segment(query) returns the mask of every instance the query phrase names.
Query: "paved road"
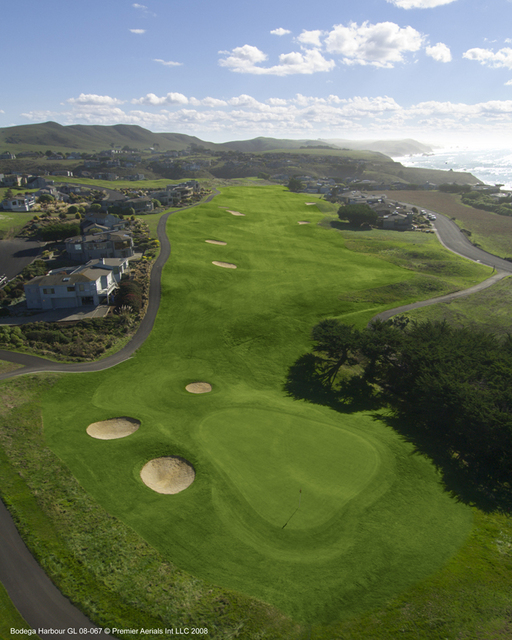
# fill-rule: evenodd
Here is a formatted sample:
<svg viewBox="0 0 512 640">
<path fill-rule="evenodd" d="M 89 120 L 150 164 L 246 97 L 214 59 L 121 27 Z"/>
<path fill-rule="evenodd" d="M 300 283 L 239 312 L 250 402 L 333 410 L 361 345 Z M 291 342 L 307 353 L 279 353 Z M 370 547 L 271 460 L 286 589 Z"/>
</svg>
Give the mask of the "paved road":
<svg viewBox="0 0 512 640">
<path fill-rule="evenodd" d="M 11 240 L 0 240 L 0 276 L 5 274 L 9 280 L 15 277 L 41 253 L 43 246 L 39 241 L 35 241 L 28 239 L 16 238 Z"/>
<path fill-rule="evenodd" d="M 0 580 L 20 614 L 33 629 L 55 629 L 64 630 L 57 636 L 66 640 L 76 640 L 79 629 L 90 629 L 95 637 L 105 635 L 62 595 L 37 563 L 19 535 L 8 510 L 0 499 Z M 132 340 L 121 351 L 99 362 L 78 364 L 58 364 L 38 357 L 0 350 L 0 359 L 21 364 L 23 368 L 11 373 L 16 375 L 46 371 L 65 372 L 88 372 L 102 370 L 114 366 L 130 357 L 144 342 L 152 330 L 160 302 L 160 286 L 162 269 L 170 254 L 170 243 L 165 230 L 166 221 L 173 212 L 169 212 L 160 219 L 158 226 L 158 233 L 161 249 L 151 273 L 148 308 L 145 316 Z M 208 202 L 220 192 L 216 191 L 205 200 Z M 0 379 L 13 377 L 10 373 L 1 375 Z"/>
</svg>

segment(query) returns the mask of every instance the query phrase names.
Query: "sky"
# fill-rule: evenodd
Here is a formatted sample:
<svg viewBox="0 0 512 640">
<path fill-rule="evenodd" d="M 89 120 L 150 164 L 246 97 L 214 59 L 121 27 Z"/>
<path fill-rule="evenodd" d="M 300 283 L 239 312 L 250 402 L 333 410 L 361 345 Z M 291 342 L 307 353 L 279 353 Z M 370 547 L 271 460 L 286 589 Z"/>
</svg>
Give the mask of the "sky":
<svg viewBox="0 0 512 640">
<path fill-rule="evenodd" d="M 85 3 L 66 0 L 21 0 L 4 4 L 1 17 L 4 26 L 3 79 L 0 95 L 0 127 L 54 121 L 63 124 L 135 124 L 156 132 L 186 133 L 214 143 L 260 136 L 296 139 L 374 139 L 411 138 L 437 146 L 460 145 L 472 148 L 510 145 L 512 138 L 512 0 L 318 0 L 309 3 L 286 0 L 209 0 L 142 0 L 136 3 L 122 0 L 89 0 Z"/>
</svg>

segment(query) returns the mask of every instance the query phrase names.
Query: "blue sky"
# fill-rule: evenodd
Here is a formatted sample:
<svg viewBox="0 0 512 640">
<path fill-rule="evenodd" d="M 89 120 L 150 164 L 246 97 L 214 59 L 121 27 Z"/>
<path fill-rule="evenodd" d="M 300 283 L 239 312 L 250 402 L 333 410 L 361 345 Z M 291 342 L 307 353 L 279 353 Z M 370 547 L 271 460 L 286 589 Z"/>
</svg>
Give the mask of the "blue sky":
<svg viewBox="0 0 512 640">
<path fill-rule="evenodd" d="M 512 133 L 512 0 L 319 0 L 307 4 L 283 0 L 236 1 L 146 0 L 136 3 L 117 0 L 89 0 L 86 4 L 61 0 L 21 0 L 3 5 L 4 37 L 3 91 L 0 97 L 0 127 L 53 120 L 62 124 L 136 124 L 152 130 L 185 133 L 216 142 L 260 136 L 295 138 L 342 138 L 353 139 L 413 137 L 427 143 L 484 146 L 509 144 Z"/>
</svg>

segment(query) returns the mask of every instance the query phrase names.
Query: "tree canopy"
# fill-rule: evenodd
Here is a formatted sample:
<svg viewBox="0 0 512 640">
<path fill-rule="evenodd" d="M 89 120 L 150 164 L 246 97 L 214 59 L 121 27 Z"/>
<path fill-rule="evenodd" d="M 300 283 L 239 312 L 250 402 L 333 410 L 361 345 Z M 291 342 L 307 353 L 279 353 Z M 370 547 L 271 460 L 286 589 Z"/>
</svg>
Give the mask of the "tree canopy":
<svg viewBox="0 0 512 640">
<path fill-rule="evenodd" d="M 442 451 L 444 456 L 473 482 L 481 486 L 500 488 L 512 501 L 512 336 L 500 339 L 491 334 L 468 328 L 456 328 L 444 322 L 403 322 L 399 320 L 373 323 L 362 332 L 335 319 L 327 319 L 318 324 L 312 329 L 313 350 L 316 356 L 302 357 L 302 370 L 312 379 L 312 366 L 316 371 L 316 380 L 337 395 L 338 401 L 350 402 L 350 389 L 364 390 L 364 397 L 375 399 L 392 410 L 397 418 L 410 425 L 422 442 L 428 441 L 436 451 Z M 343 367 L 345 374 L 340 378 L 339 373 Z"/>
<path fill-rule="evenodd" d="M 293 177 L 289 180 L 288 185 L 288 189 L 293 192 L 299 192 L 303 189 L 303 185 L 299 178 L 295 178 L 297 177 Z"/>
<path fill-rule="evenodd" d="M 352 226 L 371 225 L 375 225 L 378 219 L 378 214 L 366 204 L 350 204 L 346 205 L 342 205 L 338 210 L 338 217 L 342 220 L 347 220 Z"/>
</svg>

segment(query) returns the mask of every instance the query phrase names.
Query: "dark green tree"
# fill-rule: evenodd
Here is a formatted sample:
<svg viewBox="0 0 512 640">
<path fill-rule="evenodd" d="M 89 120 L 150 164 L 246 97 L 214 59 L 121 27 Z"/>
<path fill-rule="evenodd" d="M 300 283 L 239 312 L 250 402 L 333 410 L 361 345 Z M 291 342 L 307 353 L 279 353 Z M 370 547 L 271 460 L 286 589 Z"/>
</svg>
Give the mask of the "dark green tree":
<svg viewBox="0 0 512 640">
<path fill-rule="evenodd" d="M 347 220 L 350 225 L 358 227 L 364 225 L 375 225 L 378 219 L 378 214 L 366 204 L 350 204 L 341 206 L 338 211 L 338 217 L 342 220 Z"/>
<path fill-rule="evenodd" d="M 302 191 L 303 187 L 303 185 L 299 178 L 293 177 L 289 180 L 289 181 L 287 186 L 290 191 L 294 192 L 298 192 Z"/>
</svg>

